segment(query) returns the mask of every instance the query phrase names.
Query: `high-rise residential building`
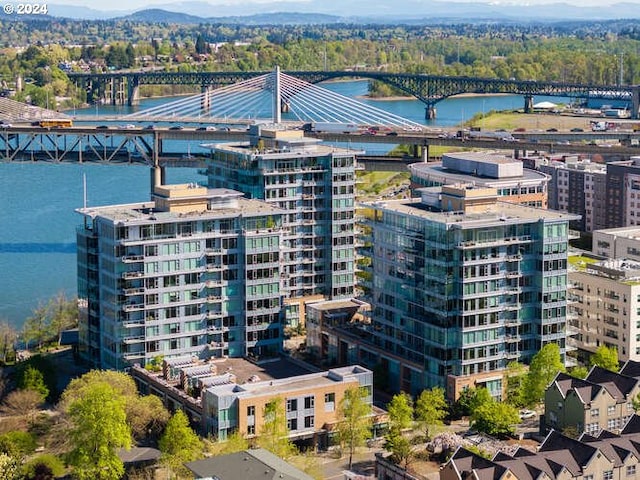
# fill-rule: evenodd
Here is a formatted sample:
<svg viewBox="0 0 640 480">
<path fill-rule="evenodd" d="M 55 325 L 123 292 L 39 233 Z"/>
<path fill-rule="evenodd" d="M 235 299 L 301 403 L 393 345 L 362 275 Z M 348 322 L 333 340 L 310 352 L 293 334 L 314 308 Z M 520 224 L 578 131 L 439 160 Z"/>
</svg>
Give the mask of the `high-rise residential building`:
<svg viewBox="0 0 640 480">
<path fill-rule="evenodd" d="M 79 209 L 85 220 L 77 232 L 78 252 L 78 292 L 80 303 L 80 354 L 96 367 L 120 369 L 138 363 L 143 365 L 156 357 L 194 356 L 199 357 L 246 356 L 262 357 L 277 355 L 282 345 L 281 309 L 280 248 L 282 234 L 282 210 L 264 202 L 242 198 L 242 193 L 226 189 L 208 189 L 192 184 L 155 186 L 150 202 Z"/>
<path fill-rule="evenodd" d="M 486 386 L 494 397 L 501 397 L 504 388 L 503 372 L 510 361 L 528 361 L 544 344 L 558 343 L 564 357 L 566 333 L 568 222 L 577 218 L 573 215 L 498 201 L 497 189 L 456 185 L 421 189 L 422 199 L 382 201 L 373 203 L 373 257 L 372 322 L 369 330 L 370 340 L 358 340 L 361 362 L 388 373 L 389 389 L 417 393 L 424 388 L 446 386 L 447 397 L 455 399 L 464 388 Z"/>
<path fill-rule="evenodd" d="M 620 361 L 640 361 L 640 261 L 618 259 L 612 260 L 600 260 L 584 255 L 570 257 L 571 269 L 569 273 L 571 301 L 570 323 L 578 332 L 573 341 L 580 357 L 587 364 L 590 356 L 601 346 L 616 347 Z"/>
<path fill-rule="evenodd" d="M 607 187 L 607 168 L 604 164 L 593 163 L 588 160 L 581 160 L 576 157 L 565 157 L 563 161 L 551 161 L 538 166 L 539 170 L 547 174 L 551 179 L 549 183 L 549 208 L 578 214 L 580 218 L 571 224 L 572 229 L 583 231 L 591 231 L 605 227 L 605 212 L 606 204 L 605 199 Z"/>
<path fill-rule="evenodd" d="M 304 302 L 311 300 L 351 298 L 354 294 L 355 277 L 354 230 L 355 206 L 355 151 L 321 144 L 317 139 L 307 138 L 301 130 L 291 130 L 275 125 L 253 125 L 249 131 L 250 142 L 211 144 L 212 154 L 207 172 L 209 187 L 231 188 L 245 193 L 249 198 L 261 200 L 287 212 L 283 215 L 282 284 L 287 306 L 286 322 L 295 326 L 303 316 Z"/>
<path fill-rule="evenodd" d="M 536 207 L 547 208 L 547 185 L 549 181 L 548 175 L 535 169 L 525 168 L 521 160 L 507 156 L 502 153 L 468 152 L 452 152 L 443 154 L 441 162 L 425 162 L 412 164 L 408 167 L 411 174 L 411 182 L 414 187 L 427 187 L 458 184 L 473 184 L 479 187 L 496 188 L 498 195 L 502 201 L 511 202 Z"/>
</svg>

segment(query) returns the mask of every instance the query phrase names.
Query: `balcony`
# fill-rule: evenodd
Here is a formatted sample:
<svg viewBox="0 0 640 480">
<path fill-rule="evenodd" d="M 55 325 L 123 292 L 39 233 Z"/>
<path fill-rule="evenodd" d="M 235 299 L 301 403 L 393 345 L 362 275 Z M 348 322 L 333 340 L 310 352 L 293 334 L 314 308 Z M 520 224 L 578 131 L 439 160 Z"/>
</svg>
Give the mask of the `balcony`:
<svg viewBox="0 0 640 480">
<path fill-rule="evenodd" d="M 144 276 L 144 272 L 140 271 L 131 271 L 129 272 L 125 272 L 122 274 L 122 278 L 126 280 L 127 279 L 129 279 L 140 278 Z"/>
<path fill-rule="evenodd" d="M 517 271 L 510 271 L 505 273 L 505 277 L 509 279 L 514 279 L 522 277 L 522 273 L 521 273 Z"/>
<path fill-rule="evenodd" d="M 224 268 L 223 267 L 222 265 L 212 264 L 207 264 L 205 267 L 206 271 L 209 272 L 215 272 L 220 271 Z"/>
<path fill-rule="evenodd" d="M 134 328 L 144 326 L 145 322 L 143 318 L 142 320 L 131 320 L 122 322 L 122 325 L 126 328 Z"/>
<path fill-rule="evenodd" d="M 145 306 L 144 304 L 127 304 L 122 307 L 125 312 L 129 312 L 140 311 L 144 310 Z"/>
<path fill-rule="evenodd" d="M 122 262 L 125 263 L 129 263 L 140 262 L 144 261 L 144 256 L 142 255 L 132 255 L 128 256 L 123 256 L 122 258 Z"/>
<path fill-rule="evenodd" d="M 220 248 L 207 248 L 205 251 L 205 255 L 208 256 L 213 256 L 217 254 L 221 254 L 222 253 L 222 249 Z"/>
<path fill-rule="evenodd" d="M 144 294 L 146 288 L 142 287 L 137 287 L 135 288 L 128 288 L 123 290 L 125 295 L 129 296 L 134 295 Z"/>
<path fill-rule="evenodd" d="M 520 261 L 522 260 L 522 256 L 521 254 L 517 254 L 515 255 L 509 255 L 506 257 L 506 261 L 511 262 Z"/>
<path fill-rule="evenodd" d="M 224 315 L 224 313 L 220 311 L 221 312 L 215 311 L 208 311 L 206 314 L 206 319 L 211 320 L 222 318 Z"/>
<path fill-rule="evenodd" d="M 124 343 L 128 344 L 133 343 L 145 342 L 145 336 L 137 336 L 135 337 L 128 337 L 123 339 Z"/>
<path fill-rule="evenodd" d="M 206 297 L 206 302 L 209 303 L 213 303 L 222 301 L 222 297 L 220 296 L 218 296 L 210 295 Z"/>
<path fill-rule="evenodd" d="M 205 283 L 205 287 L 208 288 L 213 288 L 222 286 L 223 282 L 222 280 L 207 280 Z"/>
</svg>

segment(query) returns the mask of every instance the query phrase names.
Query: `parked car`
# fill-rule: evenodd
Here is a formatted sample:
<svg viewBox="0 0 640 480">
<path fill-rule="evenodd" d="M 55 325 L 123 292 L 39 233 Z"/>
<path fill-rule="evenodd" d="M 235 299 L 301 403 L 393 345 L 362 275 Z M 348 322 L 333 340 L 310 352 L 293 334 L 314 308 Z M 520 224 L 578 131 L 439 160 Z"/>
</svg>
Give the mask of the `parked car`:
<svg viewBox="0 0 640 480">
<path fill-rule="evenodd" d="M 556 128 L 550 128 L 545 131 L 549 132 L 558 132 L 558 129 Z"/>
<path fill-rule="evenodd" d="M 521 420 L 533 418 L 536 416 L 536 412 L 531 410 L 524 409 L 519 411 L 519 416 Z"/>
<path fill-rule="evenodd" d="M 579 128 L 575 127 L 577 128 L 573 128 L 572 127 L 571 132 L 583 132 L 585 131 L 581 128 Z"/>
</svg>

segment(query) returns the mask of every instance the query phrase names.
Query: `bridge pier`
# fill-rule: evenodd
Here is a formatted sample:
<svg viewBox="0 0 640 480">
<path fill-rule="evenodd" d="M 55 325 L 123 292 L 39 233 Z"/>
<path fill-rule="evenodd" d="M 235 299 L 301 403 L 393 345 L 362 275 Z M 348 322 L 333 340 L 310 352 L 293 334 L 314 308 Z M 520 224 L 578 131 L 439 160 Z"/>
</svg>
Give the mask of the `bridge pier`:
<svg viewBox="0 0 640 480">
<path fill-rule="evenodd" d="M 528 94 L 524 96 L 524 113 L 531 113 L 533 110 L 533 95 Z"/>
<path fill-rule="evenodd" d="M 132 77 L 134 78 L 129 77 L 127 83 L 127 104 L 130 106 L 139 105 L 139 81 L 138 77 Z"/>
<path fill-rule="evenodd" d="M 209 114 L 211 106 L 211 97 L 210 99 L 211 85 L 201 85 L 201 113 L 205 116 Z"/>
<path fill-rule="evenodd" d="M 430 120 L 436 119 L 436 115 L 437 111 L 434 105 L 428 105 L 425 109 L 425 119 Z"/>
</svg>

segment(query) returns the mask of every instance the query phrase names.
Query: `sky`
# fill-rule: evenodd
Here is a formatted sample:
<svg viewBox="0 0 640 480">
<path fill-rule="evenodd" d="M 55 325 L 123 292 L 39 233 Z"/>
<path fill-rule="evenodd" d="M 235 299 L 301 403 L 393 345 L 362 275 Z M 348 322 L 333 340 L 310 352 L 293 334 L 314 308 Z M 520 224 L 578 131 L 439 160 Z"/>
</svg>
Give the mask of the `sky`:
<svg viewBox="0 0 640 480">
<path fill-rule="evenodd" d="M 153 6 L 182 3 L 181 0 L 111 0 L 107 3 L 89 2 L 86 0 L 35 0 L 39 3 L 49 3 L 50 9 L 56 5 L 68 5 L 88 7 L 97 10 L 125 10 L 140 9 Z M 525 5 L 547 4 L 554 3 L 563 3 L 587 7 L 609 5 L 617 3 L 628 3 L 639 4 L 640 0 L 524 0 L 437 0 L 440 1 L 450 1 L 474 3 L 486 3 L 497 4 L 504 3 L 524 6 Z M 314 1 L 320 2 L 323 0 L 208 0 L 194 0 L 198 3 L 216 5 L 246 5 L 249 3 L 257 3 L 266 4 L 287 1 L 293 3 L 308 3 Z M 416 0 L 420 3 L 428 5 L 431 0 Z"/>
</svg>

